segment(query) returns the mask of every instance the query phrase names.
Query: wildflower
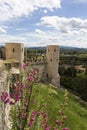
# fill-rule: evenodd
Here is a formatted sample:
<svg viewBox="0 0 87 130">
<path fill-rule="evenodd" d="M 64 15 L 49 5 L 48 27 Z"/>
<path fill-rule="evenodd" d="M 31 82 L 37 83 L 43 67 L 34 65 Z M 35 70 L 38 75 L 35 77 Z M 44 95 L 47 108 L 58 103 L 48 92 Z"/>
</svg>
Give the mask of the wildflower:
<svg viewBox="0 0 87 130">
<path fill-rule="evenodd" d="M 46 119 L 47 114 L 46 116 L 46 113 L 43 112 L 42 114 L 44 119 L 45 117 Z"/>
<path fill-rule="evenodd" d="M 28 125 L 30 128 L 32 126 L 32 122 L 30 121 Z"/>
<path fill-rule="evenodd" d="M 41 115 L 40 114 L 39 110 L 37 113 L 37 116 Z"/>
<path fill-rule="evenodd" d="M 24 104 L 26 106 L 28 106 L 28 101 L 25 101 Z"/>
<path fill-rule="evenodd" d="M 22 113 L 21 118 L 22 119 L 26 119 L 27 116 L 26 113 Z"/>
<path fill-rule="evenodd" d="M 53 129 L 53 130 L 57 130 L 55 126 Z"/>
<path fill-rule="evenodd" d="M 5 104 L 9 103 L 9 99 L 8 97 L 5 101 Z"/>
<path fill-rule="evenodd" d="M 26 70 L 27 66 L 24 62 L 23 67 L 23 69 Z"/>
<path fill-rule="evenodd" d="M 61 130 L 70 130 L 66 127 Z"/>
<path fill-rule="evenodd" d="M 49 128 L 47 124 L 45 127 L 45 130 L 49 130 Z"/>
<path fill-rule="evenodd" d="M 19 87 L 19 91 L 22 91 L 24 87 L 24 85 L 20 85 Z"/>
<path fill-rule="evenodd" d="M 36 75 L 38 72 L 38 70 L 36 69 L 33 70 L 34 75 Z"/>
<path fill-rule="evenodd" d="M 10 97 L 14 99 L 15 96 L 13 92 L 10 96 Z"/>
<path fill-rule="evenodd" d="M 9 103 L 10 105 L 14 105 L 14 102 L 13 101 L 9 101 Z"/>
<path fill-rule="evenodd" d="M 17 101 L 19 101 L 21 99 L 20 94 L 18 94 L 15 99 Z"/>
<path fill-rule="evenodd" d="M 66 120 L 67 118 L 67 116 L 63 116 L 63 120 Z"/>
<path fill-rule="evenodd" d="M 27 110 L 26 109 L 26 107 L 24 107 L 20 109 L 23 111 Z"/>
<path fill-rule="evenodd" d="M 34 81 L 34 77 L 31 75 L 29 75 L 28 78 L 29 81 L 32 82 Z"/>
<path fill-rule="evenodd" d="M 5 103 L 5 104 L 9 103 L 9 96 L 7 92 L 2 92 L 1 96 L 0 97 L 1 101 Z"/>
<path fill-rule="evenodd" d="M 64 113 L 61 111 L 59 111 L 59 115 L 63 115 Z"/>
<path fill-rule="evenodd" d="M 33 122 L 34 122 L 35 118 L 35 112 L 32 112 L 31 115 L 30 120 L 28 124 L 29 127 L 31 127 Z"/>
<path fill-rule="evenodd" d="M 58 120 L 56 120 L 55 123 L 56 125 L 60 125 L 60 121 Z"/>
</svg>

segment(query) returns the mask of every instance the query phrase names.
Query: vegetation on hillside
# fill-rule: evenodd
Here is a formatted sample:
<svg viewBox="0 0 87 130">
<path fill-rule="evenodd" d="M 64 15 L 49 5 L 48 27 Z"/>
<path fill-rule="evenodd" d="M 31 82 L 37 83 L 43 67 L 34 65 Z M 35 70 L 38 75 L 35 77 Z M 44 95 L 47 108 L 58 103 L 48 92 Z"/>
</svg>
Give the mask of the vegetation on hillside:
<svg viewBox="0 0 87 130">
<path fill-rule="evenodd" d="M 75 68 L 73 67 L 75 66 L 70 66 L 72 67 L 63 68 L 65 67 L 59 67 L 60 80 L 60 84 L 64 87 L 68 89 L 73 93 L 80 97 L 82 99 L 86 101 L 87 101 L 87 75 L 85 71 L 85 73 L 81 73 L 77 72 Z"/>
<path fill-rule="evenodd" d="M 59 118 L 59 114 L 58 111 L 59 111 L 64 100 L 64 90 L 62 89 L 55 88 L 55 87 L 48 84 L 44 84 L 40 83 L 38 85 L 38 89 L 34 94 L 34 96 L 35 100 L 39 101 L 39 105 L 42 102 L 49 105 L 46 106 L 46 111 L 48 114 L 48 119 L 50 120 L 48 120 L 51 127 L 51 130 L 53 130 L 52 128 L 55 124 L 56 117 L 57 118 Z M 70 130 L 80 130 L 84 129 L 85 130 L 87 129 L 87 125 L 86 120 L 87 122 L 87 109 L 86 107 L 81 105 L 77 100 L 77 98 L 73 95 L 69 93 L 68 98 L 68 103 L 66 109 L 64 111 L 66 112 L 64 113 L 67 117 L 67 118 L 64 125 L 68 127 L 69 129 Z M 49 96 L 47 100 L 47 98 L 48 94 Z M 35 108 L 37 106 L 34 106 L 34 110 Z"/>
<path fill-rule="evenodd" d="M 73 93 L 80 97 L 82 99 L 86 101 L 87 101 L 87 59 L 86 61 L 87 57 L 87 49 L 62 49 L 60 52 L 60 63 L 59 67 L 60 81 L 62 82 L 60 82 L 62 86 L 68 89 Z"/>
<path fill-rule="evenodd" d="M 19 81 L 15 82 L 16 81 L 11 82 L 12 87 L 11 88 L 10 98 L 9 95 L 7 92 L 2 92 L 2 94 L 0 97 L 1 100 L 4 104 L 5 107 L 7 104 L 11 105 L 10 117 L 11 125 L 10 129 L 13 130 L 74 130 L 82 130 L 82 128 L 85 130 L 87 129 L 87 123 L 86 125 L 87 115 L 87 110 L 84 106 L 80 105 L 76 98 L 73 95 L 69 94 L 67 98 L 67 91 L 63 89 L 59 88 L 55 88 L 55 87 L 49 84 L 43 84 L 38 80 L 39 76 L 37 73 L 37 69 L 32 69 L 26 68 L 26 64 L 25 63 L 23 67 L 24 69 L 23 73 L 21 73 Z"/>
<path fill-rule="evenodd" d="M 12 80 L 14 79 L 10 77 L 9 81 L 8 79 L 10 90 L 10 96 L 8 92 L 4 91 L 1 93 L 0 98 L 0 102 L 3 107 L 2 106 L 3 110 L 3 130 L 5 129 L 8 130 L 8 129 L 13 130 L 68 130 L 68 129 L 65 124 L 65 122 L 67 118 L 64 111 L 67 105 L 67 91 L 65 91 L 64 98 L 64 99 L 61 106 L 59 110 L 57 108 L 56 114 L 58 115 L 53 115 L 55 116 L 51 118 L 50 115 L 51 109 L 51 105 L 50 107 L 51 100 L 49 100 L 51 95 L 49 85 L 49 91 L 47 88 L 47 90 L 45 89 L 41 90 L 42 86 L 40 83 L 38 72 L 38 71 L 35 67 L 34 69 L 28 68 L 26 64 L 23 65 L 23 71 L 22 69 L 19 78 L 15 78 L 15 80 Z M 10 115 L 9 116 L 10 121 L 9 124 L 11 125 L 7 125 L 7 122 L 5 122 L 5 112 L 7 105 L 10 105 L 10 111 L 8 111 Z M 53 121 L 53 123 L 49 123 L 51 122 L 52 119 Z M 42 92 L 44 91 L 45 93 Z M 47 95 L 42 95 L 45 94 Z M 54 109 L 55 111 L 55 106 Z"/>
</svg>

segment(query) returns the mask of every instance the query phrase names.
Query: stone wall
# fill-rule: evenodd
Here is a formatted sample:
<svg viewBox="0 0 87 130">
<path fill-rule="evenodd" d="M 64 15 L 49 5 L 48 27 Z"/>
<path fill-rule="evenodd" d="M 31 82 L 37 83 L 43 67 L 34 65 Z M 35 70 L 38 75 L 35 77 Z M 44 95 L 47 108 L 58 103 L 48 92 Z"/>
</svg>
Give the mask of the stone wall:
<svg viewBox="0 0 87 130">
<path fill-rule="evenodd" d="M 9 91 L 7 80 L 7 72 L 6 71 L 2 71 L 0 74 L 0 96 L 3 91 L 6 92 L 4 91 Z M 6 112 L 4 108 L 4 106 L 2 102 L 0 100 L 0 130 L 7 130 L 5 128 L 5 124 L 4 124 L 6 116 L 5 117 Z"/>
<path fill-rule="evenodd" d="M 38 69 L 39 73 L 39 76 L 41 77 L 39 77 L 41 81 L 46 82 L 47 78 L 46 77 L 46 64 L 42 63 L 39 63 L 35 64 L 31 64 L 30 66 L 31 68 L 35 68 Z"/>
<path fill-rule="evenodd" d="M 60 86 L 60 77 L 58 73 L 59 63 L 59 46 L 55 45 L 48 45 L 46 49 L 46 57 L 47 61 L 46 68 L 46 73 L 48 78 L 50 82 L 57 86 Z"/>
<path fill-rule="evenodd" d="M 5 47 L 1 46 L 3 47 L 0 47 L 0 59 L 6 59 L 6 52 L 5 54 L 6 50 L 5 52 Z"/>
<path fill-rule="evenodd" d="M 21 66 L 22 63 L 23 65 L 24 57 L 24 44 L 18 43 L 6 43 L 6 59 L 15 59 L 19 61 Z"/>
</svg>

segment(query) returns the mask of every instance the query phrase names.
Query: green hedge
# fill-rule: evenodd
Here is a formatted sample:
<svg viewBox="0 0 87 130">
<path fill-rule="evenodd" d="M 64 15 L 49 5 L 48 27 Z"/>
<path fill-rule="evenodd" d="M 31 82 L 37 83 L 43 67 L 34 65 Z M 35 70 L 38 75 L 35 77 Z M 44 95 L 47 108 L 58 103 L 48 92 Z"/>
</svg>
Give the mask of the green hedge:
<svg viewBox="0 0 87 130">
<path fill-rule="evenodd" d="M 73 91 L 75 92 L 73 93 L 78 93 L 76 94 L 84 100 L 87 101 L 87 76 L 84 76 L 80 77 L 82 76 L 74 77 L 75 78 L 70 77 L 62 76 L 60 82 L 61 82 L 61 86 L 62 85 L 68 89 L 72 90 Z"/>
</svg>

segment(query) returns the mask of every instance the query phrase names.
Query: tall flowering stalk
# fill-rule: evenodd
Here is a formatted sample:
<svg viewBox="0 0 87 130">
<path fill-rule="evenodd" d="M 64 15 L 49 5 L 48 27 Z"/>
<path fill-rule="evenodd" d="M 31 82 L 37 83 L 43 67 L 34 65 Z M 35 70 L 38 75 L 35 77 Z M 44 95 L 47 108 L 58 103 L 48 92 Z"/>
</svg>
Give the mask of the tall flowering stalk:
<svg viewBox="0 0 87 130">
<path fill-rule="evenodd" d="M 66 126 L 65 128 L 65 123 L 67 119 L 67 116 L 65 114 L 65 110 L 67 106 L 68 94 L 67 90 L 65 90 L 64 98 L 64 102 L 62 103 L 58 112 L 58 115 L 56 120 L 55 121 L 55 125 L 53 129 L 54 130 L 69 130 Z"/>
<path fill-rule="evenodd" d="M 33 110 L 32 112 L 32 105 L 31 107 L 32 102 L 33 92 L 34 87 L 38 86 L 38 70 L 36 69 L 29 69 L 27 65 L 25 63 L 23 66 L 23 69 L 19 76 L 20 77 L 17 81 L 13 82 L 11 80 L 11 93 L 9 94 L 6 92 L 2 92 L 1 97 L 0 95 L 0 99 L 6 106 L 7 104 L 11 106 L 10 115 L 10 130 L 51 130 L 48 123 L 49 122 L 48 119 L 49 119 L 47 114 L 46 112 L 46 108 L 47 104 L 43 104 L 43 100 L 39 106 L 40 107 L 36 106 L 36 110 Z M 66 108 L 67 104 L 67 92 L 66 90 L 64 97 L 64 102 L 65 103 L 61 104 L 61 108 L 60 108 L 58 117 L 60 117 L 60 119 L 57 118 L 55 122 L 55 128 L 54 126 L 53 130 L 68 130 L 68 128 L 63 125 L 67 117 L 64 114 L 64 109 Z M 50 99 L 49 98 L 49 95 L 48 95 L 46 100 Z M 37 90 L 37 88 L 34 89 Z"/>
<path fill-rule="evenodd" d="M 18 83 L 13 84 L 13 89 L 11 94 L 11 98 L 13 98 L 15 103 L 13 107 L 12 105 L 11 114 L 10 114 L 11 116 L 12 126 L 12 130 L 24 130 L 27 125 L 28 117 L 29 119 L 30 109 L 31 99 L 34 85 L 36 84 L 37 75 L 38 73 L 37 69 L 35 69 L 29 70 L 29 69 L 26 65 L 25 63 L 23 66 L 23 70 L 24 69 L 22 73 L 24 74 L 22 76 L 21 74 L 21 78 Z"/>
</svg>

